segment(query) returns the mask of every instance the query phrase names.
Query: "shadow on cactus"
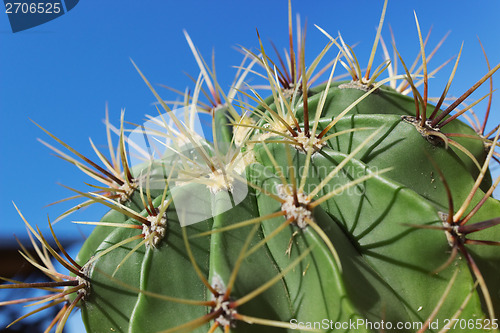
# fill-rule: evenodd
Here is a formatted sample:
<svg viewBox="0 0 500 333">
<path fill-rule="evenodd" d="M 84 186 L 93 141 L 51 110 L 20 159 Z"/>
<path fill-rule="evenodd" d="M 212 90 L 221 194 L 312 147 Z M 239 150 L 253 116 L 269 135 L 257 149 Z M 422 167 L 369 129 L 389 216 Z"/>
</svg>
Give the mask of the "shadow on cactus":
<svg viewBox="0 0 500 333">
<path fill-rule="evenodd" d="M 134 63 L 141 77 L 157 99 L 158 116 L 149 116 L 145 124 L 126 129 L 123 113 L 119 129 L 105 119 L 110 156 L 95 148 L 97 160 L 82 155 L 47 130 L 41 128 L 69 152 L 42 143 L 102 185 L 91 185 L 91 191 L 71 189 L 76 195 L 65 200 L 85 200 L 57 217 L 56 222 L 74 215 L 80 208 L 96 204 L 110 208 L 100 221 L 72 221 L 96 227 L 73 261 L 61 247 L 53 249 L 42 235 L 25 221 L 40 258 L 25 258 L 55 281 L 36 284 L 10 280 L 0 288 L 37 288 L 47 291 L 47 296 L 3 302 L 2 306 L 25 302 L 40 306 L 32 314 L 54 306 L 62 308 L 47 329 L 61 332 L 72 309 L 79 308 L 88 332 L 241 332 L 336 331 L 369 332 L 394 330 L 400 332 L 497 331 L 500 312 L 500 227 L 500 202 L 491 196 L 500 179 L 491 180 L 489 162 L 498 157 L 498 126 L 486 134 L 487 109 L 483 124 L 472 122 L 472 127 L 459 120 L 486 96 L 466 106 L 465 101 L 482 83 L 489 81 L 500 66 L 491 67 L 469 90 L 450 102 L 447 96 L 459 61 L 460 53 L 441 97 L 428 97 L 429 77 L 436 74 L 447 62 L 428 73 L 428 63 L 442 42 L 426 57 L 426 43 L 415 15 L 420 54 L 409 68 L 395 48 L 392 60 L 381 36 L 386 7 L 386 0 L 366 69 L 362 70 L 357 55 L 341 36 L 333 37 L 319 26 L 328 43 L 308 66 L 305 57 L 305 30 L 298 25 L 295 42 L 291 7 L 289 3 L 289 48 L 282 56 L 273 44 L 277 59 L 273 59 L 260 40 L 258 50 L 242 48 L 244 55 L 231 88 L 226 94 L 216 79 L 215 66 L 209 67 L 185 31 L 185 35 L 200 70 L 191 94 L 167 87 L 180 95 L 181 101 L 164 100 Z M 57 273 L 50 262 L 51 255 L 70 271 L 69 276 Z M 385 61 L 373 70 L 378 44 L 382 44 Z M 201 130 L 202 116 L 211 121 L 211 135 L 206 138 Z M 343 74 L 335 73 L 343 66 L 352 80 L 342 81 Z M 404 74 L 397 74 L 397 63 L 404 67 Z M 113 144 L 112 133 L 119 137 L 117 147 Z M 472 112 L 466 119 L 478 119 Z"/>
</svg>

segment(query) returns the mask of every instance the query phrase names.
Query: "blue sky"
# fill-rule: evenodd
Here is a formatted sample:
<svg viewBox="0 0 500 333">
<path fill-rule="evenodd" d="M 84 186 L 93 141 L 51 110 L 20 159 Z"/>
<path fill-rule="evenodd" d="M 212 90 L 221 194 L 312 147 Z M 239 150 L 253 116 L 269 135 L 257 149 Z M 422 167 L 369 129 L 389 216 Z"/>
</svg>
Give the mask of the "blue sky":
<svg viewBox="0 0 500 333">
<path fill-rule="evenodd" d="M 63 211 L 63 206 L 43 207 L 48 204 L 71 194 L 57 183 L 84 189 L 83 181 L 90 181 L 73 167 L 51 155 L 49 150 L 36 141 L 38 137 L 52 141 L 29 120 L 32 119 L 84 153 L 92 155 L 88 140 L 89 136 L 99 145 L 105 145 L 103 120 L 105 106 L 108 102 L 111 121 L 118 125 L 120 110 L 125 109 L 127 121 L 141 122 L 146 114 L 154 114 L 153 97 L 131 64 L 131 57 L 152 82 L 169 85 L 181 90 L 193 84 L 184 73 L 196 76 L 199 72 L 181 30 L 186 29 L 207 60 L 214 49 L 219 81 L 226 85 L 230 84 L 241 56 L 234 46 L 257 47 L 256 27 L 268 48 L 270 39 L 280 48 L 287 46 L 287 1 L 256 1 L 248 2 L 221 0 L 216 2 L 192 1 L 110 1 L 102 2 L 82 1 L 70 12 L 55 20 L 29 30 L 12 34 L 5 13 L 0 14 L 0 83 L 1 141 L 0 146 L 2 183 L 0 207 L 2 214 L 2 244 L 14 233 L 24 235 L 22 224 L 11 202 L 16 203 L 31 223 L 45 225 L 47 213 L 53 218 Z M 388 23 L 393 27 L 398 47 L 404 57 L 412 60 L 418 52 L 418 41 L 412 10 L 417 12 L 424 33 L 433 25 L 429 46 L 435 45 L 448 30 L 451 34 L 431 64 L 436 65 L 457 54 L 461 43 L 466 42 L 451 94 L 459 95 L 487 71 L 476 36 L 480 36 L 493 66 L 500 61 L 500 42 L 496 15 L 500 10 L 500 3 L 495 0 L 485 0 L 476 5 L 466 1 L 389 1 L 383 34 L 389 40 Z M 310 60 L 328 41 L 312 24 L 317 24 L 333 35 L 340 30 L 348 44 L 358 43 L 356 51 L 361 63 L 367 63 L 383 1 L 315 1 L 315 7 L 294 0 L 292 10 L 308 22 L 308 55 Z M 431 84 L 431 94 L 439 95 L 451 70 L 449 64 Z M 79 230 L 68 222 L 58 224 L 56 229 L 66 236 L 81 237 Z M 493 124 L 499 122 L 498 110 L 500 105 L 498 98 L 493 98 Z M 85 212 L 85 219 L 98 219 L 102 211 L 90 209 Z M 174 98 L 174 94 L 161 89 L 165 98 Z"/>
<path fill-rule="evenodd" d="M 100 146 L 106 144 L 103 121 L 106 102 L 109 107 L 111 121 L 118 126 L 120 110 L 125 109 L 126 120 L 138 123 L 143 121 L 145 114 L 154 114 L 154 98 L 131 64 L 130 57 L 152 82 L 169 85 L 181 90 L 193 85 L 184 72 L 197 76 L 199 71 L 182 33 L 185 28 L 205 58 L 209 59 L 214 49 L 219 81 L 228 87 L 242 56 L 234 48 L 238 45 L 253 48 L 258 46 L 256 27 L 268 48 L 270 39 L 281 49 L 287 45 L 287 4 L 285 0 L 264 1 L 260 0 L 248 1 L 221 0 L 215 1 L 121 1 L 82 1 L 71 11 L 55 20 L 29 30 L 12 34 L 5 12 L 0 14 L 0 140 L 1 172 L 0 210 L 2 214 L 0 240 L 4 246 L 11 241 L 13 232 L 23 237 L 25 230 L 11 202 L 16 203 L 31 223 L 45 226 L 47 213 L 54 219 L 66 206 L 43 207 L 48 204 L 72 194 L 57 183 L 83 189 L 88 179 L 70 165 L 52 156 L 49 150 L 36 141 L 38 137 L 54 143 L 29 120 L 34 120 L 85 154 L 92 155 L 88 137 Z M 418 1 L 389 1 L 383 35 L 389 41 L 388 23 L 393 27 L 399 51 L 411 63 L 419 48 L 413 13 L 415 9 L 424 33 L 433 25 L 429 46 L 433 46 L 450 30 L 450 35 L 432 62 L 432 68 L 458 53 L 461 42 L 465 42 L 462 58 L 450 93 L 454 95 L 460 94 L 488 71 L 476 36 L 481 38 L 493 66 L 500 62 L 500 42 L 498 25 L 499 1 L 423 0 Z M 311 59 L 328 41 L 312 24 L 317 24 L 333 35 L 340 31 L 348 44 L 359 43 L 356 52 L 361 63 L 367 63 L 383 2 L 370 0 L 348 1 L 292 1 L 293 11 L 308 21 L 307 59 Z M 61 236 L 82 239 L 81 232 L 88 233 L 89 228 L 78 228 L 67 220 L 55 226 Z M 440 95 L 453 65 L 449 65 L 431 83 L 431 95 Z M 494 96 L 490 125 L 500 122 L 500 100 Z M 98 220 L 103 210 L 89 209 L 78 215 L 78 219 Z M 171 92 L 159 89 L 165 98 L 175 98 Z M 485 87 L 472 98 L 479 98 L 488 91 Z M 486 108 L 483 104 L 475 109 L 480 112 Z M 375 60 L 381 62 L 380 53 Z"/>
</svg>

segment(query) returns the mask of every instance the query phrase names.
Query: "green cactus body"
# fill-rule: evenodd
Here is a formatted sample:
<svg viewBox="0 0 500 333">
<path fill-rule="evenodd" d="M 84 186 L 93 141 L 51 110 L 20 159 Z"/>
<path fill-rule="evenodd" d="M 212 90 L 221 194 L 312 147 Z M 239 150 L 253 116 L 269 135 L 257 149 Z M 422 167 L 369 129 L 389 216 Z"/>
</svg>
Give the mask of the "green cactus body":
<svg viewBox="0 0 500 333">
<path fill-rule="evenodd" d="M 454 202 L 464 202 L 476 180 L 454 150 L 427 140 L 396 111 L 392 114 L 380 112 L 357 106 L 358 114 L 343 116 L 332 129 L 331 133 L 362 128 L 329 139 L 321 150 L 309 154 L 286 143 L 272 143 L 273 137 L 245 148 L 255 154 L 255 162 L 246 166 L 247 183 L 252 184 L 245 199 L 229 209 L 231 191 L 220 190 L 213 194 L 204 184 L 189 183 L 185 200 L 193 200 L 192 209 L 208 211 L 212 218 L 187 227 L 193 259 L 207 282 L 225 290 L 238 269 L 230 299 L 234 302 L 265 285 L 266 290 L 234 310 L 247 316 L 283 322 L 320 322 L 326 318 L 339 323 L 366 319 L 372 322 L 426 322 L 451 280 L 457 292 L 449 293 L 435 319 L 443 322 L 460 311 L 461 318 L 484 318 L 484 306 L 478 293 L 474 293 L 474 279 L 465 260 L 456 260 L 454 264 L 437 274 L 430 274 L 448 259 L 448 246 L 444 231 L 420 229 L 414 226 L 442 225 L 441 212 L 447 212 L 448 199 L 445 188 L 433 163 L 421 163 L 432 159 L 450 179 L 448 183 Z M 210 329 L 212 322 L 198 320 L 214 313 L 214 307 L 179 303 L 184 299 L 206 302 L 214 298 L 197 274 L 186 252 L 176 210 L 169 208 L 167 215 L 167 234 L 157 247 L 137 251 L 118 271 L 135 272 L 127 277 L 119 287 L 110 279 L 104 293 L 109 300 L 124 294 L 127 299 L 108 315 L 104 305 L 97 309 L 91 295 L 82 308 L 89 331 L 101 331 L 104 327 L 133 332 L 165 330 L 193 323 L 189 328 L 203 332 Z M 296 188 L 303 181 L 305 189 L 321 188 L 311 200 L 323 200 L 309 212 L 311 223 L 278 216 L 284 205 L 276 197 L 287 185 L 290 189 L 295 181 Z M 107 254 L 94 263 L 92 278 L 112 275 L 117 265 L 138 241 L 133 242 L 115 255 Z M 500 214 L 498 201 L 489 198 L 471 222 L 491 220 Z M 253 327 L 227 315 L 223 321 L 215 318 L 219 325 L 227 324 L 235 331 L 253 331 Z M 499 290 L 495 277 L 497 269 L 490 267 L 482 272 L 492 296 Z M 102 244 L 115 244 L 131 236 L 130 231 L 114 230 Z M 476 254 L 490 259 L 498 252 L 483 246 Z M 493 228 L 480 239 L 498 240 L 498 232 Z M 326 98 L 335 101 L 339 92 L 346 98 L 341 90 L 331 88 Z M 334 115 L 318 122 L 318 132 L 326 127 Z M 478 190 L 472 202 L 477 203 L 485 194 Z M 118 326 L 114 312 L 122 314 L 123 322 Z M 306 250 L 312 251 L 298 263 L 297 258 Z M 92 240 L 81 249 L 88 254 L 86 247 L 96 248 Z M 263 330 L 276 331 L 287 329 L 271 326 Z M 493 298 L 495 309 L 499 304 L 498 298 Z M 394 168 L 378 173 L 389 165 Z M 360 97 L 354 94 L 351 103 Z M 307 166 L 307 173 L 298 175 Z M 281 276 L 292 265 L 297 265 Z"/>
<path fill-rule="evenodd" d="M 488 168 L 498 137 L 486 138 L 439 106 L 432 105 L 416 91 L 411 75 L 391 79 L 406 79 L 414 90 L 414 99 L 378 82 L 367 73 L 365 77 L 352 66 L 353 81 L 334 82 L 308 87 L 312 71 L 306 71 L 304 56 L 297 65 L 292 58 L 290 66 L 306 76 L 290 75 L 290 82 L 279 82 L 262 47 L 262 57 L 249 52 L 254 59 L 231 92 L 222 99 L 219 85 L 215 90 L 212 113 L 213 143 L 203 139 L 177 118 L 139 70 L 140 74 L 165 110 L 165 137 L 172 140 L 162 157 L 129 167 L 122 128 L 120 134 L 121 177 L 106 194 L 76 191 L 82 197 L 110 208 L 81 248 L 68 285 L 79 289 L 67 298 L 80 308 L 88 332 L 276 332 L 315 331 L 324 332 L 439 331 L 454 317 L 470 326 L 452 328 L 453 332 L 495 331 L 500 313 L 500 252 L 497 247 L 500 233 L 500 202 L 490 195 L 500 180 L 492 181 Z M 251 93 L 241 91 L 241 83 L 256 62 L 264 67 L 272 95 L 264 99 L 251 87 Z M 212 87 L 214 78 L 192 46 L 207 86 Z M 196 114 L 186 105 L 186 120 Z M 347 46 L 338 46 L 348 58 Z M 439 327 L 426 326 L 437 320 Z M 245 102 L 243 97 L 253 100 L 255 104 Z M 195 91 L 200 93 L 201 79 Z"/>
</svg>

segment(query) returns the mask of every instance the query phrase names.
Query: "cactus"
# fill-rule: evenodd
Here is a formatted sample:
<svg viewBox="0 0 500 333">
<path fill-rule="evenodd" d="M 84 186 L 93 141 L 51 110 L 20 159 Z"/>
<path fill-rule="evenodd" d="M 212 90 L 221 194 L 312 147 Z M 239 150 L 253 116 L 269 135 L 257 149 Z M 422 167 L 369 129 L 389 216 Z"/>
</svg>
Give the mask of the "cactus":
<svg viewBox="0 0 500 333">
<path fill-rule="evenodd" d="M 164 111 L 127 135 L 123 113 L 120 128 L 115 128 L 106 117 L 110 154 L 108 158 L 94 146 L 99 162 L 89 159 L 37 124 L 69 153 L 43 143 L 100 183 L 89 192 L 70 188 L 83 202 L 59 216 L 60 221 L 84 206 L 99 204 L 110 208 L 99 222 L 75 222 L 96 227 L 74 260 L 67 254 L 51 228 L 56 247 L 17 210 L 26 224 L 39 258 L 33 257 L 23 247 L 26 259 L 54 281 L 29 284 L 11 280 L 0 288 L 38 288 L 48 291 L 46 296 L 3 303 L 40 302 L 40 307 L 34 313 L 56 305 L 62 307 L 48 328 L 61 332 L 70 313 L 79 307 L 88 332 L 235 332 L 336 331 L 369 332 L 376 331 L 437 332 L 449 326 L 453 332 L 496 331 L 500 312 L 500 241 L 500 202 L 491 196 L 500 179 L 492 179 L 488 167 L 497 158 L 498 128 L 487 134 L 483 126 L 469 125 L 457 118 L 471 108 L 466 106 L 452 114 L 477 87 L 491 78 L 500 65 L 493 67 L 461 96 L 445 107 L 446 97 L 459 60 L 459 54 L 443 94 L 432 105 L 428 96 L 429 76 L 425 45 L 416 15 L 417 36 L 421 47 L 421 70 L 408 67 L 395 49 L 396 59 L 387 58 L 376 70 L 372 70 L 387 5 L 386 0 L 366 71 L 362 70 L 354 51 L 339 35 L 336 39 L 319 27 L 327 42 L 321 53 L 306 67 L 305 34 L 299 29 L 298 46 L 294 45 L 290 3 L 289 14 L 290 47 L 285 58 L 278 53 L 274 61 L 260 42 L 258 51 L 243 48 L 245 56 L 230 91 L 225 93 L 215 79 L 215 68 L 209 68 L 186 32 L 186 37 L 201 71 L 192 94 L 182 93 L 183 101 L 169 105 L 135 66 Z M 212 140 L 203 138 L 195 125 L 200 114 L 209 116 Z M 254 74 L 265 79 L 270 97 L 245 81 Z M 333 79 L 340 67 L 345 67 L 352 80 L 345 81 Z M 52 257 L 63 265 L 70 274 L 59 274 L 51 263 Z M 315 85 L 320 73 L 328 73 L 327 83 Z M 331 50 L 337 50 L 326 66 L 319 68 Z M 405 72 L 396 74 L 394 64 L 400 62 Z M 114 148 L 111 132 L 118 134 L 118 144 Z"/>
</svg>

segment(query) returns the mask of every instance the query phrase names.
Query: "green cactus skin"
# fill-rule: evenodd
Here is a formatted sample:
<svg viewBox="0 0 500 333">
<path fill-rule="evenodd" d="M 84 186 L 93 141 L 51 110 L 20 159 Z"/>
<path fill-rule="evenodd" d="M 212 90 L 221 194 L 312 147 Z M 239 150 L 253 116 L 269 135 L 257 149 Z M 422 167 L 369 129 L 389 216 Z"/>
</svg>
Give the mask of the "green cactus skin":
<svg viewBox="0 0 500 333">
<path fill-rule="evenodd" d="M 410 76 L 393 76 L 394 80 L 407 80 L 414 90 L 415 100 L 376 80 L 383 69 L 370 77 L 371 60 L 365 76 L 357 69 L 347 47 L 331 40 L 324 52 L 336 44 L 349 64 L 353 81 L 329 82 L 315 86 L 307 86 L 314 68 L 306 71 L 302 48 L 300 62 L 289 64 L 296 72 L 286 81 L 278 82 L 270 59 L 261 44 L 261 56 L 248 51 L 252 62 L 240 76 L 242 82 L 256 63 L 262 66 L 273 94 L 265 99 L 254 90 L 241 91 L 241 83 L 225 96 L 217 84 L 212 113 L 213 143 L 194 136 L 189 126 L 180 126 L 176 117 L 140 71 L 139 72 L 174 125 L 164 123 L 166 136 L 174 141 L 162 157 L 139 165 L 129 166 L 123 121 L 117 151 L 121 157 L 118 176 L 97 167 L 98 172 L 114 184 L 104 195 L 73 190 L 81 197 L 110 208 L 81 248 L 75 262 L 67 259 L 71 275 L 63 282 L 49 269 L 56 284 L 45 283 L 44 287 L 64 286 L 69 294 L 61 296 L 67 305 L 55 322 L 59 333 L 73 307 L 80 307 L 87 332 L 284 332 L 305 331 L 334 332 L 340 323 L 345 332 L 405 331 L 439 332 L 454 317 L 459 323 L 451 332 L 497 331 L 500 314 L 500 249 L 500 202 L 490 195 L 500 179 L 492 180 L 488 167 L 499 137 L 486 138 L 442 108 L 427 102 L 427 73 L 422 100 Z M 187 36 L 201 70 L 205 84 L 214 86 L 216 81 Z M 96 166 L 50 133 L 53 138 L 85 161 L 64 158 L 88 171 Z M 64 261 L 39 232 L 30 227 L 30 233 L 59 261 Z M 196 222 L 185 226 L 186 214 L 203 217 Z M 422 323 L 421 327 L 396 327 L 397 323 Z M 499 68 L 499 64 L 481 79 L 483 83 Z M 169 134 L 175 126 L 177 133 L 172 138 Z M 426 327 L 437 320 L 439 327 Z M 320 54 L 311 67 L 324 57 Z"/>
</svg>

